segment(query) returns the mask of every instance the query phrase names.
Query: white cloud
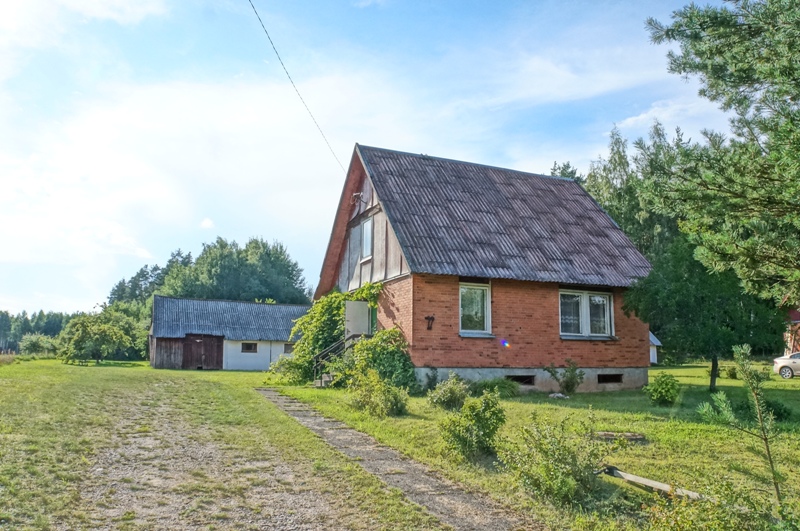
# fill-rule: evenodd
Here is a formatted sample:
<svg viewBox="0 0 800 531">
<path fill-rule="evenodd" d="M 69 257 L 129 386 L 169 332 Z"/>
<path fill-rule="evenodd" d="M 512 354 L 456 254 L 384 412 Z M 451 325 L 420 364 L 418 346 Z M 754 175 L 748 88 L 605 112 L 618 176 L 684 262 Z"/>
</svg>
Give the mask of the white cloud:
<svg viewBox="0 0 800 531">
<path fill-rule="evenodd" d="M 86 19 L 111 20 L 124 25 L 136 24 L 148 16 L 158 16 L 167 13 L 166 0 L 13 0 L 0 2 L 0 81 L 9 78 L 17 68 L 20 55 L 25 49 L 52 47 L 58 45 L 64 36 L 71 28 L 70 19 L 76 16 Z"/>
<path fill-rule="evenodd" d="M 690 85 L 673 98 L 653 102 L 647 109 L 640 113 L 626 118 L 617 123 L 617 127 L 627 136 L 631 138 L 646 136 L 655 121 L 659 121 L 668 132 L 673 132 L 679 126 L 684 134 L 684 139 L 700 140 L 702 130 L 707 129 L 722 131 L 728 131 L 728 116 L 724 113 L 713 103 L 696 95 L 695 85 Z"/>
<path fill-rule="evenodd" d="M 211 229 L 215 227 L 213 220 L 207 217 L 200 222 L 199 227 L 203 229 Z"/>
</svg>

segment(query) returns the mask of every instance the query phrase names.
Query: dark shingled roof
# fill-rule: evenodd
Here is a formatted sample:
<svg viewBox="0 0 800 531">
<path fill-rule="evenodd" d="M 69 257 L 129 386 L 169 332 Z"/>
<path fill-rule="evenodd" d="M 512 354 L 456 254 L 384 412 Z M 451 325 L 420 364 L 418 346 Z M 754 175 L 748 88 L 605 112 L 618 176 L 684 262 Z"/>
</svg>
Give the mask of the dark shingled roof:
<svg viewBox="0 0 800 531">
<path fill-rule="evenodd" d="M 629 286 L 636 278 L 648 275 L 650 265 L 608 215 L 579 184 L 569 179 L 545 176 L 476 164 L 357 145 L 357 150 L 398 239 L 411 272 L 604 286 Z"/>
<path fill-rule="evenodd" d="M 184 299 L 159 296 L 154 296 L 152 334 L 156 338 L 183 338 L 187 334 L 200 334 L 222 336 L 229 340 L 242 341 L 288 341 L 294 321 L 307 313 L 311 306 L 299 305 L 269 304 L 235 301 Z"/>
</svg>

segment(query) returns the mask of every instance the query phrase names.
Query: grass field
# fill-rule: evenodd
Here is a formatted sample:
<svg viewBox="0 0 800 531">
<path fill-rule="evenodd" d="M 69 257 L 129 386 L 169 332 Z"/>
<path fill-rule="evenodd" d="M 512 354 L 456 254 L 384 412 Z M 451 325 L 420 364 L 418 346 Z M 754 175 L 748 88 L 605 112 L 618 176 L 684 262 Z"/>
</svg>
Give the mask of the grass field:
<svg viewBox="0 0 800 531">
<path fill-rule="evenodd" d="M 440 527 L 433 518 L 332 449 L 268 403 L 252 389 L 263 384 L 263 373 L 155 371 L 142 363 L 72 366 L 53 361 L 33 361 L 0 366 L 0 529 L 91 529 L 98 528 L 253 529 L 282 527 L 281 518 L 300 519 L 320 505 L 323 518 L 311 513 L 306 528 L 395 529 L 436 529 Z"/>
<path fill-rule="evenodd" d="M 760 456 L 761 447 L 734 431 L 703 423 L 696 412 L 697 405 L 709 399 L 707 366 L 697 365 L 663 369 L 677 377 L 682 385 L 681 398 L 673 408 L 653 407 L 641 391 L 579 394 L 568 400 L 555 400 L 538 393 L 502 402 L 509 418 L 502 435 L 513 437 L 514 429 L 528 422 L 532 412 L 555 421 L 570 416 L 577 418 L 585 417 L 590 407 L 596 416 L 598 430 L 636 432 L 646 435 L 648 443 L 631 445 L 608 458 L 608 462 L 627 472 L 700 492 L 722 479 L 743 487 L 769 493 L 768 473 Z M 423 398 L 412 398 L 408 416 L 397 419 L 376 420 L 357 412 L 346 406 L 343 392 L 339 390 L 285 387 L 282 392 L 311 404 L 326 415 L 337 418 L 416 459 L 437 469 L 447 476 L 470 487 L 487 493 L 520 511 L 531 511 L 554 528 L 580 527 L 581 522 L 600 520 L 599 528 L 620 524 L 638 526 L 636 520 L 612 515 L 635 515 L 640 504 L 649 501 L 647 497 L 610 479 L 608 499 L 589 510 L 560 508 L 532 499 L 514 487 L 508 475 L 495 469 L 492 462 L 465 463 L 448 454 L 438 433 L 436 423 L 444 413 L 427 405 Z M 780 469 L 787 479 L 784 489 L 789 500 L 800 496 L 800 377 L 790 380 L 774 379 L 766 385 L 768 398 L 781 401 L 795 411 L 792 421 L 781 424 L 786 433 L 774 446 Z M 745 395 L 740 381 L 721 378 L 717 386 L 735 400 L 743 400 Z M 663 370 L 654 368 L 650 376 Z"/>
<path fill-rule="evenodd" d="M 0 365 L 0 529 L 150 528 L 162 518 L 172 518 L 177 528 L 217 529 L 279 527 L 279 517 L 300 518 L 317 503 L 325 507 L 318 527 L 361 529 L 440 529 L 438 522 L 395 490 L 391 490 L 284 415 L 252 390 L 268 378 L 264 373 L 153 370 L 143 363 L 110 363 L 80 367 L 46 360 Z M 568 416 L 583 417 L 591 406 L 602 430 L 640 432 L 647 437 L 648 445 L 634 445 L 609 457 L 608 462 L 626 471 L 699 491 L 723 476 L 739 485 L 766 490 L 766 475 L 757 445 L 728 430 L 702 423 L 695 412 L 696 406 L 708 398 L 705 366 L 666 369 L 684 384 L 680 402 L 673 408 L 653 408 L 640 391 L 578 395 L 567 401 L 554 401 L 539 393 L 502 402 L 509 418 L 503 434 L 512 437 L 514 428 L 527 422 L 532 411 L 555 420 Z M 631 513 L 650 497 L 610 482 L 607 499 L 590 508 L 560 508 L 524 495 L 490 459 L 477 463 L 462 462 L 447 453 L 435 426 L 442 413 L 429 407 L 423 398 L 411 399 L 410 415 L 397 419 L 374 420 L 350 409 L 342 391 L 284 386 L 280 391 L 309 403 L 328 416 L 335 417 L 441 472 L 472 490 L 484 492 L 516 510 L 532 514 L 555 529 L 637 524 L 619 514 Z M 775 446 L 781 470 L 787 477 L 786 497 L 800 497 L 800 380 L 772 380 L 767 386 L 768 397 L 784 402 L 794 410 L 794 421 L 782 424 L 787 433 Z M 722 379 L 719 386 L 736 399 L 744 396 L 740 381 Z"/>
</svg>

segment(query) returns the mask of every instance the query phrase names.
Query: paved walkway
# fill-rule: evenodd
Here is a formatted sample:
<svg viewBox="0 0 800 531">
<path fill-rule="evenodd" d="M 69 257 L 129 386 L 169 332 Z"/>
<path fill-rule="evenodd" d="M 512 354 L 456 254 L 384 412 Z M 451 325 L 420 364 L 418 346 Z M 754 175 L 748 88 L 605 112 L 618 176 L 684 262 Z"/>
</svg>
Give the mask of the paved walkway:
<svg viewBox="0 0 800 531">
<path fill-rule="evenodd" d="M 318 435 L 329 444 L 344 454 L 357 460 L 362 467 L 379 478 L 390 487 L 400 489 L 408 499 L 424 507 L 433 515 L 457 530 L 493 530 L 544 529 L 536 526 L 527 525 L 485 496 L 465 491 L 456 484 L 440 477 L 423 465 L 404 456 L 395 450 L 380 444 L 371 437 L 348 427 L 344 423 L 326 418 L 308 406 L 294 399 L 280 394 L 272 389 L 258 389 L 260 393 L 295 420 Z"/>
</svg>

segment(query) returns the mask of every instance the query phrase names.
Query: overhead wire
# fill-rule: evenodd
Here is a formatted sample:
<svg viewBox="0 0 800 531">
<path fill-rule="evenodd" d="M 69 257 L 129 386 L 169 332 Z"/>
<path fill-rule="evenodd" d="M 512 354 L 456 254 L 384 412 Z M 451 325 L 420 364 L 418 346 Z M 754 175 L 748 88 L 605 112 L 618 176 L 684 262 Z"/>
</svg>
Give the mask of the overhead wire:
<svg viewBox="0 0 800 531">
<path fill-rule="evenodd" d="M 322 137 L 331 153 L 339 166 L 344 172 L 345 169 L 332 147 L 325 134 L 301 94 L 286 67 L 271 37 L 252 0 L 248 0 L 254 12 L 260 23 L 262 28 L 268 39 L 270 44 L 280 63 L 285 73 L 296 93 Z"/>
</svg>

